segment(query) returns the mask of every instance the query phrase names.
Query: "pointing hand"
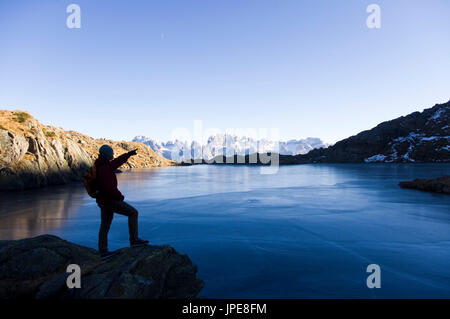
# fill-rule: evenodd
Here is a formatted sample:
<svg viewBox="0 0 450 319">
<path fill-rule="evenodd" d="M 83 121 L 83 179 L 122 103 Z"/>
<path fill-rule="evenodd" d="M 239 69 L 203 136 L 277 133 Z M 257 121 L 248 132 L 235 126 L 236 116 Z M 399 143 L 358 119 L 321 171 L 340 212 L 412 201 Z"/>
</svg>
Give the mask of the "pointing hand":
<svg viewBox="0 0 450 319">
<path fill-rule="evenodd" d="M 133 150 L 128 153 L 132 156 L 137 155 L 137 149 Z"/>
</svg>

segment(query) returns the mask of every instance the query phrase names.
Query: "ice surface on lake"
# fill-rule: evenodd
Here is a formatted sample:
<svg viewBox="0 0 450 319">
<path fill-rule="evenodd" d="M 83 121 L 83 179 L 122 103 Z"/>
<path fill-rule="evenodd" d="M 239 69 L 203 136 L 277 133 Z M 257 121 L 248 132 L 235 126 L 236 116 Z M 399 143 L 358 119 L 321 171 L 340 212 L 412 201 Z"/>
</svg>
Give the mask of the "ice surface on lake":
<svg viewBox="0 0 450 319">
<path fill-rule="evenodd" d="M 277 175 L 260 175 L 259 167 L 239 166 L 211 166 L 175 167 L 119 173 L 119 186 L 128 201 L 138 209 L 140 214 L 140 236 L 150 240 L 152 244 L 170 244 L 182 253 L 186 253 L 198 265 L 199 275 L 206 283 L 200 297 L 219 297 L 302 298 L 307 297 L 330 298 L 369 298 L 450 297 L 450 196 L 403 189 L 397 186 L 398 181 L 419 178 L 431 178 L 450 173 L 450 164 L 395 164 L 325 165 L 301 165 L 280 167 Z M 99 222 L 99 210 L 94 201 L 85 195 L 80 184 L 56 187 L 14 194 L 2 195 L 0 203 L 0 239 L 15 239 L 45 233 L 51 233 L 83 245 L 96 247 Z M 116 214 L 109 235 L 110 250 L 128 245 L 127 219 Z M 373 263 L 381 266 L 381 289 L 368 289 L 366 285 L 366 267 Z"/>
</svg>

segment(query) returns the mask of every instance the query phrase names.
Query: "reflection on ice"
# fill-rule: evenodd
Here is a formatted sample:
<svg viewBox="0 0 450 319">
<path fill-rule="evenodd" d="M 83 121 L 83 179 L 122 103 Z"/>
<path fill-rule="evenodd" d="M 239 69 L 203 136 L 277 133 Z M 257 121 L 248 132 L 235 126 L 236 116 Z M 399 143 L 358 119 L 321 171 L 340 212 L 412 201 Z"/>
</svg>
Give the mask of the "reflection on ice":
<svg viewBox="0 0 450 319">
<path fill-rule="evenodd" d="M 304 165 L 281 167 L 276 175 L 260 175 L 258 167 L 207 166 L 175 167 L 127 172 L 119 175 L 119 187 L 133 205 L 139 210 L 141 235 L 155 244 L 170 244 L 183 253 L 187 253 L 198 266 L 200 278 L 206 280 L 202 296 L 209 297 L 308 298 L 369 298 L 450 297 L 450 196 L 402 189 L 397 186 L 398 181 L 416 178 L 431 178 L 450 173 L 450 164 L 375 164 L 371 165 Z M 26 195 L 2 196 L 0 207 L 0 240 L 33 236 L 40 233 L 52 233 L 81 244 L 96 248 L 99 223 L 99 210 L 92 199 L 85 197 L 81 184 L 30 192 Z M 116 216 L 109 235 L 110 248 L 114 249 L 128 245 L 127 218 Z M 373 263 L 381 265 L 382 289 L 368 289 L 365 283 L 367 277 L 366 266 Z"/>
<path fill-rule="evenodd" d="M 85 199 L 85 194 L 83 189 L 77 185 L 64 185 L 66 186 L 52 187 L 36 190 L 29 190 L 22 192 L 10 192 L 0 193 L 0 239 L 18 239 L 32 237 L 53 231 L 65 225 L 69 218 L 73 217 L 76 212 Z"/>
</svg>

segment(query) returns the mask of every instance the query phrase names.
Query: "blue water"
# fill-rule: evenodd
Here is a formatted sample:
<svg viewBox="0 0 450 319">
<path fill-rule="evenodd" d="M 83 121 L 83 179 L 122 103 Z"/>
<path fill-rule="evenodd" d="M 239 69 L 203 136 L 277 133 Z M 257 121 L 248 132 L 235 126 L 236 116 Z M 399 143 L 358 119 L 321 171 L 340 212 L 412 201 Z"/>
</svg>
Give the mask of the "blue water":
<svg viewBox="0 0 450 319">
<path fill-rule="evenodd" d="M 198 267 L 198 276 L 206 282 L 201 297 L 270 298 L 450 298 L 450 196 L 402 189 L 397 186 L 398 181 L 416 178 L 430 178 L 450 174 L 450 164 L 401 164 L 344 165 L 301 165 L 281 167 L 276 175 L 261 175 L 259 167 L 241 166 L 214 166 L 172 167 L 119 173 L 119 186 L 128 201 L 139 210 L 140 237 L 148 239 L 154 244 L 170 244 L 180 252 L 188 255 Z M 50 233 L 80 244 L 96 248 L 99 223 L 99 210 L 94 201 L 86 196 L 80 184 L 67 185 L 0 196 L 0 239 L 15 239 Z M 109 235 L 110 250 L 128 245 L 127 218 L 116 214 Z M 366 285 L 366 266 L 377 263 L 381 268 L 381 289 L 369 289 Z"/>
</svg>

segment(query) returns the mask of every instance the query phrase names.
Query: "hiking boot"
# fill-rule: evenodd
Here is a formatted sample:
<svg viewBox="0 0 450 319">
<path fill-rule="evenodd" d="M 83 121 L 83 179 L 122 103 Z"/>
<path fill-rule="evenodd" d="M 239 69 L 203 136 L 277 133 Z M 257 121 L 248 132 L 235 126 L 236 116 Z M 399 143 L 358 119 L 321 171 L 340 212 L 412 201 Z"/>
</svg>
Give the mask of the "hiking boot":
<svg viewBox="0 0 450 319">
<path fill-rule="evenodd" d="M 116 255 L 117 252 L 116 252 L 107 251 L 105 252 L 100 253 L 100 256 L 102 260 L 108 259 L 110 257 Z"/>
<path fill-rule="evenodd" d="M 139 238 L 136 238 L 136 239 L 130 242 L 130 247 L 137 247 L 146 245 L 150 242 L 148 240 L 144 240 Z"/>
</svg>

